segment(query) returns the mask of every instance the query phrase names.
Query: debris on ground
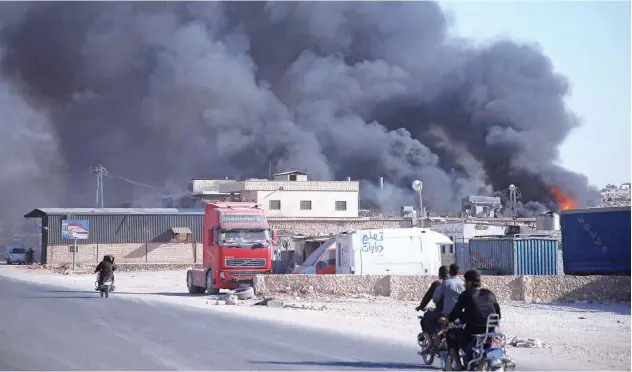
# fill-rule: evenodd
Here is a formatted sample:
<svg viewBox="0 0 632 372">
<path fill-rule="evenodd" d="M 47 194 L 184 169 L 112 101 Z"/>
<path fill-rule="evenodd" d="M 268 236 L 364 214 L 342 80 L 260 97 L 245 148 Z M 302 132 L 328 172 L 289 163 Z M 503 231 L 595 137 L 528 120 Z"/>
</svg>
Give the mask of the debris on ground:
<svg viewBox="0 0 632 372">
<path fill-rule="evenodd" d="M 535 338 L 528 338 L 514 337 L 508 344 L 514 347 L 529 348 L 544 348 L 550 346 L 543 342 L 539 339 Z"/>
<path fill-rule="evenodd" d="M 237 305 L 238 301 L 238 297 L 233 294 L 228 294 L 224 300 L 226 305 Z"/>
</svg>

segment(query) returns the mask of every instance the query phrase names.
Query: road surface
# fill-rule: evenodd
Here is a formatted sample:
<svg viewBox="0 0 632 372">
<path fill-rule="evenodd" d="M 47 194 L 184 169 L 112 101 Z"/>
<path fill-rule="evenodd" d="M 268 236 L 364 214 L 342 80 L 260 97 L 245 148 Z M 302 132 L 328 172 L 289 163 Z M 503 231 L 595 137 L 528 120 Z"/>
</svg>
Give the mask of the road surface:
<svg viewBox="0 0 632 372">
<path fill-rule="evenodd" d="M 96 291 L 78 291 L 17 281 L 0 275 L 0 370 L 415 370 L 424 369 L 413 342 L 409 348 L 388 342 L 370 341 L 330 332 L 290 327 L 269 322 L 196 309 L 118 296 L 114 292 L 109 299 L 102 299 Z M 546 363 L 520 361 L 520 370 L 543 370 L 554 368 Z"/>
</svg>

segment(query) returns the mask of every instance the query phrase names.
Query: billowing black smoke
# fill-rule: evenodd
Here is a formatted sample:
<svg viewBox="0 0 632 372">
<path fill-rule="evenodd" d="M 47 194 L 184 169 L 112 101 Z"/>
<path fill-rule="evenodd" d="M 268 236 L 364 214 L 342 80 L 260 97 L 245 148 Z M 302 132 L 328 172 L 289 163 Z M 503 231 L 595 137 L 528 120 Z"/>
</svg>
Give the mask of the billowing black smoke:
<svg viewBox="0 0 632 372">
<path fill-rule="evenodd" d="M 368 199 L 388 209 L 413 202 L 409 183 L 418 178 L 424 182 L 424 200 L 432 211 L 458 210 L 462 196 L 500 192 L 513 183 L 522 191 L 522 200 L 550 205 L 549 186 L 556 185 L 585 205 L 594 202 L 596 194 L 585 177 L 556 166 L 559 145 L 578 123 L 563 101 L 569 90 L 567 79 L 555 73 L 549 59 L 534 47 L 503 40 L 480 48 L 447 36 L 447 20 L 439 6 L 430 2 L 356 2 L 192 3 L 41 2 L 0 4 L 1 69 L 0 102 L 2 113 L 0 200 L 5 214 L 18 216 L 35 206 L 93 206 L 95 177 L 87 172 L 90 165 L 103 164 L 110 172 L 160 188 L 150 189 L 115 180 L 105 180 L 106 205 L 113 206 L 132 200 L 137 205 L 155 205 L 157 196 L 182 192 L 191 177 L 266 177 L 270 161 L 275 172 L 296 168 L 309 171 L 314 179 L 362 179 L 374 183 L 383 175 L 389 184 L 384 192 L 368 185 L 363 191 Z"/>
</svg>

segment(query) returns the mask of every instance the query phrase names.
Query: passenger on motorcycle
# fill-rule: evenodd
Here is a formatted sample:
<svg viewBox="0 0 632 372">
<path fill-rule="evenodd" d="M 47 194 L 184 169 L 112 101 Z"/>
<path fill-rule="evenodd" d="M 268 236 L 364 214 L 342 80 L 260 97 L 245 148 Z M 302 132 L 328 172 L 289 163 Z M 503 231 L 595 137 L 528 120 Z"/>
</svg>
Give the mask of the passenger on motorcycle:
<svg viewBox="0 0 632 372">
<path fill-rule="evenodd" d="M 110 279 L 114 280 L 114 271 L 116 270 L 116 266 L 114 263 L 114 257 L 111 255 L 105 255 L 102 261 L 96 266 L 94 273 L 99 273 L 98 285 L 97 289 L 100 289 L 104 282 L 106 278 L 110 278 Z"/>
<path fill-rule="evenodd" d="M 453 360 L 457 362 L 457 367 L 461 370 L 465 367 L 461 365 L 458 350 L 460 349 L 465 350 L 469 358 L 471 354 L 470 345 L 475 338 L 474 334 L 484 334 L 486 330 L 488 316 L 495 313 L 500 317 L 501 315 L 500 308 L 494 293 L 487 289 L 481 288 L 481 277 L 479 272 L 475 270 L 469 270 L 464 274 L 466 289 L 459 297 L 456 304 L 448 317 L 450 322 L 460 321 L 464 328 L 458 329 L 453 329 L 447 336 L 447 344 Z M 491 333 L 495 329 L 490 329 Z"/>
<path fill-rule="evenodd" d="M 458 264 L 451 264 L 449 268 L 449 278 L 442 281 L 435 291 L 432 298 L 433 302 L 436 304 L 442 303 L 442 309 L 445 316 L 449 315 L 457 302 L 458 297 L 465 289 L 463 281 L 458 276 L 459 270 L 460 268 Z"/>
<path fill-rule="evenodd" d="M 430 348 L 424 351 L 424 353 L 432 353 L 437 345 L 436 344 L 434 338 L 430 336 L 435 334 L 437 330 L 438 320 L 442 315 L 443 303 L 441 302 L 435 304 L 435 309 L 432 311 L 426 311 L 427 304 L 429 304 L 436 289 L 448 275 L 448 266 L 440 266 L 438 274 L 438 280 L 434 281 L 422 299 L 419 305 L 414 309 L 417 311 L 423 310 L 425 313 L 422 320 L 422 330 L 426 339 L 430 341 Z"/>
</svg>

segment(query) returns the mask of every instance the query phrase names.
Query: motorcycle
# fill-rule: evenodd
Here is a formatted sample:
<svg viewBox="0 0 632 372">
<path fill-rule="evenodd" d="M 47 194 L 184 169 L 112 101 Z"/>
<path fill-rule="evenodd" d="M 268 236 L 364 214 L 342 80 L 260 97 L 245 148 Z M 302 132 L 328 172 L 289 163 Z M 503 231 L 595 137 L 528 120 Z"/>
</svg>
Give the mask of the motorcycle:
<svg viewBox="0 0 632 372">
<path fill-rule="evenodd" d="M 445 337 L 445 326 L 437 332 L 436 336 L 439 337 L 439 343 L 438 347 L 434 349 L 431 353 L 426 352 L 431 346 L 432 340 L 427 339 L 423 331 L 423 327 L 424 315 L 418 317 L 422 330 L 417 337 L 417 342 L 421 350 L 417 353 L 422 357 L 425 365 L 432 365 L 435 359 L 436 358 L 440 358 L 443 351 L 447 351 L 447 345 Z M 426 313 L 433 311 L 435 309 L 427 309 Z"/>
<path fill-rule="evenodd" d="M 108 298 L 110 293 L 114 292 L 115 288 L 114 283 L 114 278 L 109 278 L 105 280 L 102 286 L 98 286 L 99 278 L 100 273 L 97 273 L 97 275 L 95 283 L 95 290 L 100 292 L 101 297 L 105 297 Z"/>
<path fill-rule="evenodd" d="M 504 333 L 498 331 L 499 323 L 499 318 L 497 314 L 490 314 L 487 319 L 486 332 L 483 334 L 477 334 L 471 345 L 469 354 L 463 350 L 459 350 L 459 356 L 461 360 L 461 365 L 465 366 L 465 370 L 470 371 L 493 371 L 502 372 L 515 369 L 515 363 L 508 357 L 505 349 L 506 339 Z M 440 358 L 443 371 L 456 371 L 456 363 L 448 351 L 442 352 Z M 450 324 L 447 329 L 462 328 L 461 324 Z M 496 331 L 490 332 L 493 327 Z"/>
<path fill-rule="evenodd" d="M 100 293 L 101 297 L 103 297 L 108 298 L 110 293 L 111 293 L 112 287 L 112 283 L 113 283 L 111 279 L 106 279 L 100 289 Z"/>
</svg>

